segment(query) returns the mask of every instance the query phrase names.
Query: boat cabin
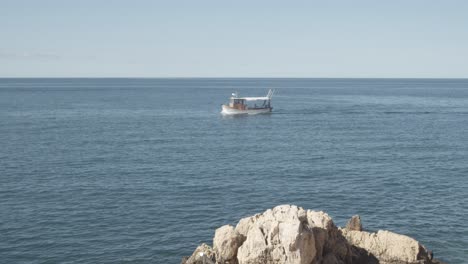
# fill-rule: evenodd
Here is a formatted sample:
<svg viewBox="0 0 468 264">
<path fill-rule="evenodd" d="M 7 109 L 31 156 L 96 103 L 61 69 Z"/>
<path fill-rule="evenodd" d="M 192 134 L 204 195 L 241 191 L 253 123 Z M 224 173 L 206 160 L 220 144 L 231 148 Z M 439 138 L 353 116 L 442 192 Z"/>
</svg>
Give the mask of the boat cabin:
<svg viewBox="0 0 468 264">
<path fill-rule="evenodd" d="M 247 106 L 246 101 L 247 100 L 238 98 L 231 97 L 229 104 L 229 108 L 230 107 L 234 109 L 242 110 L 246 110 Z"/>
<path fill-rule="evenodd" d="M 231 98 L 230 99 L 229 103 L 229 107 L 240 110 L 255 109 L 260 109 L 271 108 L 270 103 L 272 94 L 271 90 L 268 95 L 264 97 L 238 97 L 237 93 L 233 93 Z"/>
</svg>

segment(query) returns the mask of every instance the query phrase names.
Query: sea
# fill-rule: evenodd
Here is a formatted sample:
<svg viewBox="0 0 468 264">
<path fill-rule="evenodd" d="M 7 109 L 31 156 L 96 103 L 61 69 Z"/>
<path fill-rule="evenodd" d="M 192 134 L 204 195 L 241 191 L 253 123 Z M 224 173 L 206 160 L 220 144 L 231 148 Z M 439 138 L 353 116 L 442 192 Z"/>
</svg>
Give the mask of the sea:
<svg viewBox="0 0 468 264">
<path fill-rule="evenodd" d="M 294 79 L 272 78 L 173 78 L 164 79 L 138 78 L 69 79 L 0 78 L 0 263 L 178 263 L 201 243 L 211 244 L 215 229 L 226 224 L 235 225 L 240 219 L 282 204 L 293 204 L 308 209 L 326 211 L 338 226 L 344 226 L 351 216 L 359 214 L 367 231 L 385 229 L 413 237 L 434 252 L 434 257 L 450 263 L 466 263 L 468 254 L 468 79 Z M 275 90 L 272 114 L 232 117 L 220 115 L 221 106 L 236 91 L 242 96 L 264 96 L 270 88 Z"/>
</svg>

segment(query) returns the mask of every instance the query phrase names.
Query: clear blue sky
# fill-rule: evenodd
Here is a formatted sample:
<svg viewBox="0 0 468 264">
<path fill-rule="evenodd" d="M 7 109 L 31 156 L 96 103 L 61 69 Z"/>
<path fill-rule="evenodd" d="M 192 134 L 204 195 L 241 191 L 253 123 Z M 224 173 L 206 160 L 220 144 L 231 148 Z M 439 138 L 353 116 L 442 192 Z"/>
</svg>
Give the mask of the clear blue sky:
<svg viewBox="0 0 468 264">
<path fill-rule="evenodd" d="M 468 1 L 369 0 L 365 1 L 225 1 L 219 0 L 163 1 L 137 0 L 133 1 L 65 0 L 0 0 L 0 77 L 391 77 L 468 78 Z"/>
</svg>

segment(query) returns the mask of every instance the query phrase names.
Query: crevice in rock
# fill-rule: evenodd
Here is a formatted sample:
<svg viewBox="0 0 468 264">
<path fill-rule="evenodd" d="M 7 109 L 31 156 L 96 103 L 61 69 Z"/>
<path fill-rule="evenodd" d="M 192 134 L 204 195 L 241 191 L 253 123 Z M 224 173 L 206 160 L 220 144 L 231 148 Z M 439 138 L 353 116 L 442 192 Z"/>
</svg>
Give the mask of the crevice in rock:
<svg viewBox="0 0 468 264">
<path fill-rule="evenodd" d="M 268 238 L 266 234 L 265 233 L 264 229 L 261 227 L 259 227 L 260 231 L 261 231 L 262 235 L 264 238 L 265 243 L 268 247 Z"/>
</svg>

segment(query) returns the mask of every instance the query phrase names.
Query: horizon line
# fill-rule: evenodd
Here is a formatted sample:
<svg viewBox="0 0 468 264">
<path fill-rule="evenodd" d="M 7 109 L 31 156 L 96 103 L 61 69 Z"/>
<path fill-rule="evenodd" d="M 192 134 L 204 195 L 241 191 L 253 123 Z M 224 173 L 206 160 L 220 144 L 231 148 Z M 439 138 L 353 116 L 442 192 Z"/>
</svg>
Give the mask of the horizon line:
<svg viewBox="0 0 468 264">
<path fill-rule="evenodd" d="M 254 77 L 243 77 L 239 76 L 233 77 L 217 77 L 195 76 L 188 76 L 166 77 L 131 77 L 133 76 L 117 77 L 102 76 L 98 77 L 81 76 L 69 77 L 35 77 L 31 76 L 13 77 L 14 76 L 4 77 L 0 76 L 0 79 L 454 79 L 459 80 L 468 79 L 468 77 L 266 77 L 262 76 Z"/>
</svg>

